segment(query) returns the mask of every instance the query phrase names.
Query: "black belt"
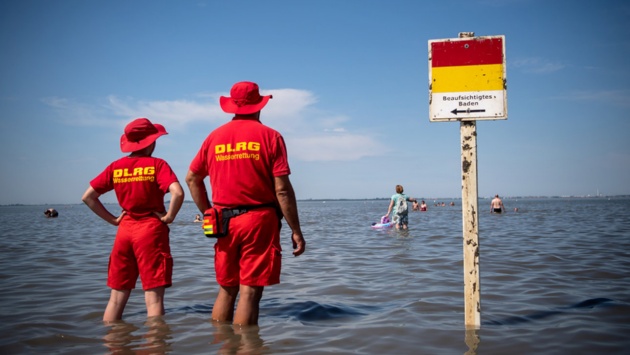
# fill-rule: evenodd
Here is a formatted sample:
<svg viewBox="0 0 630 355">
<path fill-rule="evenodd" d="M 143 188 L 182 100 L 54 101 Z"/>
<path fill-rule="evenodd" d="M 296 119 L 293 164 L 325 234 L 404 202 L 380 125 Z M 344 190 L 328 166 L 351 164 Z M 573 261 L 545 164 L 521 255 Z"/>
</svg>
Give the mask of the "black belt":
<svg viewBox="0 0 630 355">
<path fill-rule="evenodd" d="M 276 203 L 268 203 L 266 204 L 257 205 L 249 206 L 240 206 L 236 208 L 232 209 L 222 209 L 222 212 L 223 218 L 228 219 L 248 212 L 251 210 L 268 207 L 276 207 Z"/>
</svg>

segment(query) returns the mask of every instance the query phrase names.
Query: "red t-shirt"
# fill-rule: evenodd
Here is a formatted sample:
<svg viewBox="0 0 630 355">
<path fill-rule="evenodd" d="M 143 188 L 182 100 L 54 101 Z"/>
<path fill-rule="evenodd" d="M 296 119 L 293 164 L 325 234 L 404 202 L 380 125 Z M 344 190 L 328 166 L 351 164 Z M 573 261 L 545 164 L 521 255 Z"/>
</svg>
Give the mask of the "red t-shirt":
<svg viewBox="0 0 630 355">
<path fill-rule="evenodd" d="M 219 206 L 231 208 L 239 206 L 257 205 L 276 202 L 274 182 L 274 177 L 284 176 L 290 174 L 285 143 L 280 133 L 262 124 L 259 120 L 251 119 L 235 119 L 215 129 L 205 140 L 190 166 L 192 172 L 203 177 L 209 176 L 212 194 L 212 203 Z"/>
<path fill-rule="evenodd" d="M 178 182 L 178 179 L 166 161 L 153 157 L 124 157 L 112 163 L 100 174 L 89 183 L 99 195 L 115 189 L 118 201 L 123 210 L 133 217 L 137 217 L 149 215 L 155 212 L 165 213 L 164 195 L 168 192 L 169 186 L 174 182 Z"/>
</svg>

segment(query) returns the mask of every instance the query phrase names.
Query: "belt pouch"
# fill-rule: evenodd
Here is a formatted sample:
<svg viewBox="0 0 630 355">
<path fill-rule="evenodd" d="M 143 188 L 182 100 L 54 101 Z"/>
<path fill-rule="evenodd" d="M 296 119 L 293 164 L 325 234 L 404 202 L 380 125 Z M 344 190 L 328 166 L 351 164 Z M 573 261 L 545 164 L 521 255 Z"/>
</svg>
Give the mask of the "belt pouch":
<svg viewBox="0 0 630 355">
<path fill-rule="evenodd" d="M 217 238 L 226 236 L 228 231 L 229 218 L 224 218 L 224 210 L 211 207 L 204 212 L 203 226 L 204 235 L 209 238 Z"/>
</svg>

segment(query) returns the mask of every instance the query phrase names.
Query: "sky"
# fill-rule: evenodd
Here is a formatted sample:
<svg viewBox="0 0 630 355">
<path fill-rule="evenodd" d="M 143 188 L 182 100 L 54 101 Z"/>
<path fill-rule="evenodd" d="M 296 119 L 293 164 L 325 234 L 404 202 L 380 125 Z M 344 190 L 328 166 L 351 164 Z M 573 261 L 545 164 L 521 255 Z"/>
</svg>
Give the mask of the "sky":
<svg viewBox="0 0 630 355">
<path fill-rule="evenodd" d="M 138 116 L 164 125 L 170 134 L 159 138 L 154 155 L 168 161 L 191 199 L 184 181 L 190 163 L 208 133 L 232 119 L 219 108 L 219 96 L 228 94 L 233 83 L 252 80 L 273 97 L 260 116 L 263 123 L 281 132 L 287 143 L 292 182 L 298 199 L 343 199 L 388 198 L 400 183 L 408 195 L 419 198 L 460 198 L 462 166 L 459 122 L 429 122 L 428 40 L 457 38 L 460 32 L 474 32 L 476 36 L 506 36 L 507 120 L 477 121 L 478 196 L 569 196 L 630 194 L 630 24 L 630 1 L 470 0 L 463 1 L 367 0 L 170 1 L 0 0 L 0 200 L 0 204 L 78 204 L 90 181 L 110 163 L 123 156 L 118 144 L 125 125 Z M 114 192 L 103 195 L 102 202 L 115 202 Z"/>
</svg>

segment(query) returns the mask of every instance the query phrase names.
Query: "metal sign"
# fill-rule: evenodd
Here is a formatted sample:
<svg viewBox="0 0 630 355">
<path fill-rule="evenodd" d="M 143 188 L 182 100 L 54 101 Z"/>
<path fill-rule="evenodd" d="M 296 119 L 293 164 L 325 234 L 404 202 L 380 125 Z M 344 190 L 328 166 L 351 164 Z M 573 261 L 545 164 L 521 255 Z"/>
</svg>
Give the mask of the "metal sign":
<svg viewBox="0 0 630 355">
<path fill-rule="evenodd" d="M 429 40 L 428 44 L 429 54 L 429 111 L 430 121 L 467 121 L 507 119 L 506 69 L 505 58 L 505 36 L 488 36 L 435 40 Z"/>
</svg>

